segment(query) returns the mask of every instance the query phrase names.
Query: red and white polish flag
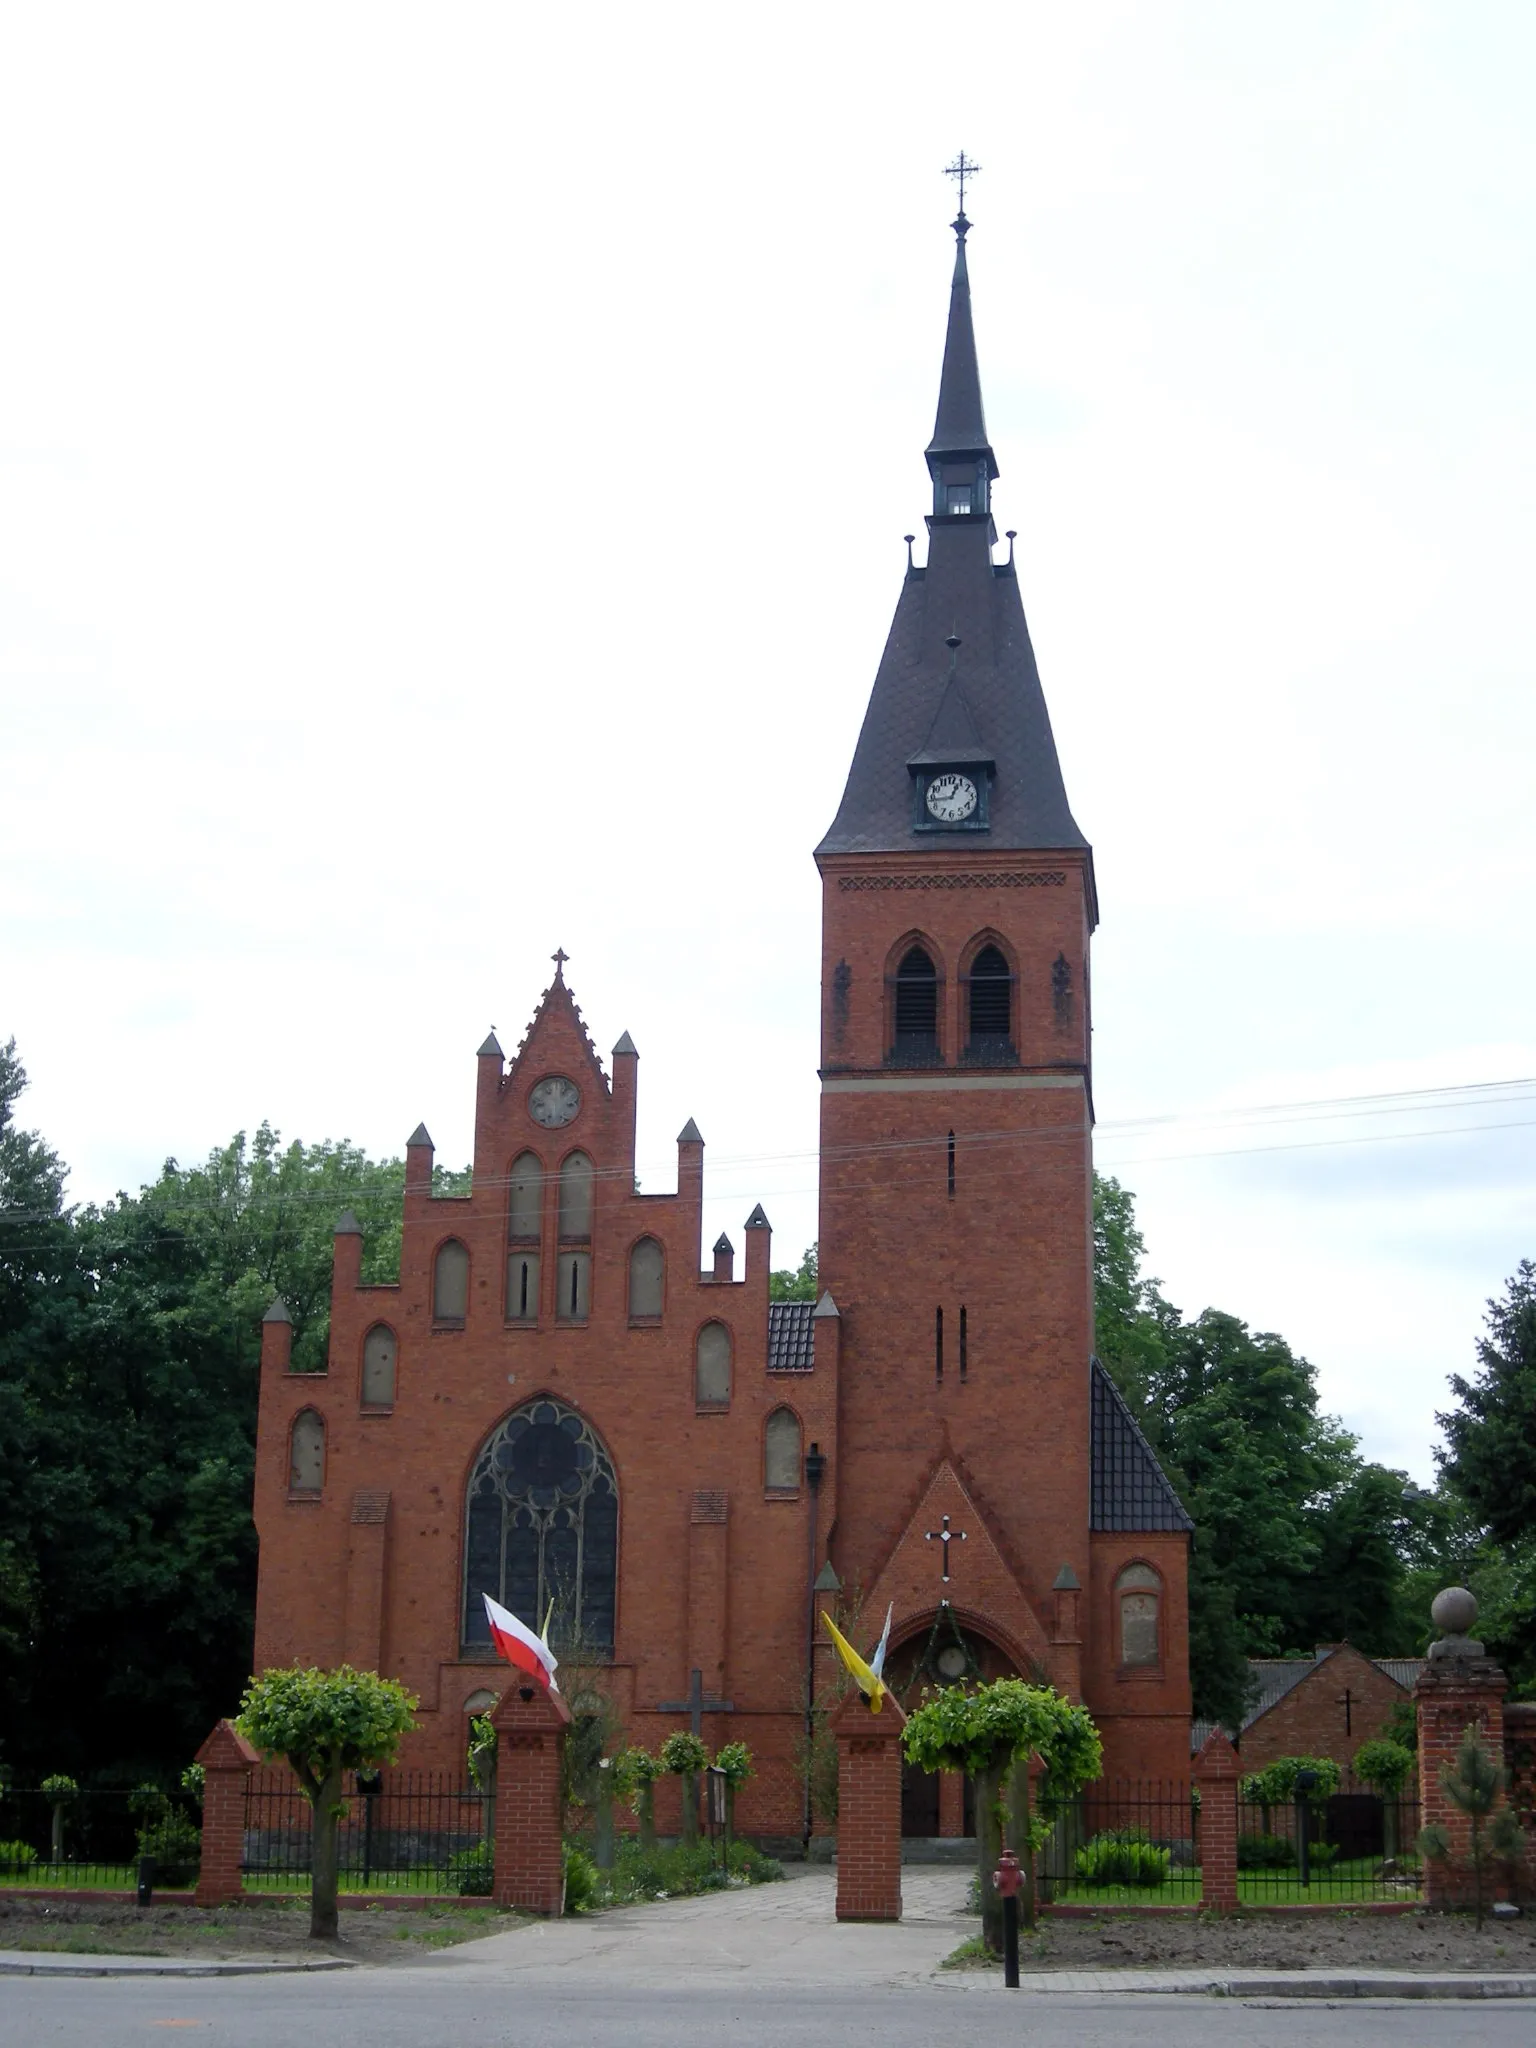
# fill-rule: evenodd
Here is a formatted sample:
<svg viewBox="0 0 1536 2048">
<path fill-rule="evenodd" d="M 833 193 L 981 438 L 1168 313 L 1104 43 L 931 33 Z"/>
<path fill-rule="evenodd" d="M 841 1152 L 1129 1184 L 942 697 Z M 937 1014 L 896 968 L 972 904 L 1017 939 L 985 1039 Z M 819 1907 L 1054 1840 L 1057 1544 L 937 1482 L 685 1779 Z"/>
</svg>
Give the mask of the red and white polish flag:
<svg viewBox="0 0 1536 2048">
<path fill-rule="evenodd" d="M 488 1595 L 483 1595 L 494 1642 L 501 1656 L 510 1664 L 528 1674 L 547 1690 L 559 1692 L 554 1675 L 558 1662 L 544 1640 Z"/>
</svg>

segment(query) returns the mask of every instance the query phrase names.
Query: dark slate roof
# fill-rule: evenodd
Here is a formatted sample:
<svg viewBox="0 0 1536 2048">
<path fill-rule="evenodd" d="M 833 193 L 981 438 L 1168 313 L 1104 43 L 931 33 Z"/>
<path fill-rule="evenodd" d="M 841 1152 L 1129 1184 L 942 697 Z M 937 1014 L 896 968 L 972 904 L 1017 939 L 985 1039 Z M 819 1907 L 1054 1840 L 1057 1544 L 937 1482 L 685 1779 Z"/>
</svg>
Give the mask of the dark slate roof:
<svg viewBox="0 0 1536 2048">
<path fill-rule="evenodd" d="M 1104 1367 L 1095 1358 L 1091 1364 L 1091 1528 L 1096 1531 L 1135 1532 L 1192 1532 L 1194 1526 L 1130 1410 Z"/>
<path fill-rule="evenodd" d="M 773 1372 L 810 1372 L 814 1364 L 813 1337 L 814 1303 L 794 1301 L 771 1303 L 769 1307 L 768 1348 L 768 1371 Z"/>
<path fill-rule="evenodd" d="M 987 437 L 974 332 L 966 252 L 969 224 L 962 213 L 954 224 L 957 242 L 939 397 L 933 436 L 927 451 L 930 456 L 986 454 L 993 477 L 999 473 Z"/>
<path fill-rule="evenodd" d="M 927 564 L 908 567 L 838 813 L 817 852 L 824 855 L 927 850 L 1086 850 L 1087 844 L 1070 811 L 1014 568 L 992 562 L 995 531 L 990 513 L 930 517 Z M 982 412 L 963 237 L 957 256 L 938 417 L 928 459 L 938 465 L 943 454 L 985 456 L 996 474 Z M 946 755 L 955 762 L 991 763 L 989 822 L 986 830 L 916 830 L 913 812 L 913 767 L 941 764 Z M 945 644 L 958 635 L 958 651 Z"/>
</svg>

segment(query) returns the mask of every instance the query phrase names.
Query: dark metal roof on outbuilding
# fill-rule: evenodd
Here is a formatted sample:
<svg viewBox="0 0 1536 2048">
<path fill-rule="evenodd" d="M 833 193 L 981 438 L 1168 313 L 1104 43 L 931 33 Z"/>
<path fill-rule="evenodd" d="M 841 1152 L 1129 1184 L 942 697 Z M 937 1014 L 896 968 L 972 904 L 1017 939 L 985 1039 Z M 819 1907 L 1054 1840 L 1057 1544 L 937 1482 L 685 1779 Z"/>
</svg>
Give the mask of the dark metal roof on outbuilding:
<svg viewBox="0 0 1536 2048">
<path fill-rule="evenodd" d="M 777 1373 L 810 1372 L 814 1365 L 813 1323 L 815 1304 L 808 1301 L 772 1302 L 769 1307 L 768 1344 L 768 1371 Z"/>
</svg>

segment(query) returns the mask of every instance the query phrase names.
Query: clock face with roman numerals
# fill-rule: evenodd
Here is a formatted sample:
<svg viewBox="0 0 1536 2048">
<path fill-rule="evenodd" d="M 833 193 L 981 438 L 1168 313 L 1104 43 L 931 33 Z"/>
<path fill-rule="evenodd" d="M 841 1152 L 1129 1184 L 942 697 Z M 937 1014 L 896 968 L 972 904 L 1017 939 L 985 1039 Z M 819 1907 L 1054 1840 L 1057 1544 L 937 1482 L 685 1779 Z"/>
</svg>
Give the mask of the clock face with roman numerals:
<svg viewBox="0 0 1536 2048">
<path fill-rule="evenodd" d="M 929 783 L 925 795 L 926 808 L 931 816 L 940 823 L 957 824 L 968 820 L 976 811 L 978 800 L 977 786 L 968 776 L 952 771 L 936 775 Z"/>
<path fill-rule="evenodd" d="M 575 1084 L 567 1078 L 557 1076 L 543 1078 L 531 1089 L 528 1101 L 529 1113 L 536 1122 L 547 1128 L 559 1128 L 571 1122 L 580 1110 L 580 1093 Z"/>
</svg>

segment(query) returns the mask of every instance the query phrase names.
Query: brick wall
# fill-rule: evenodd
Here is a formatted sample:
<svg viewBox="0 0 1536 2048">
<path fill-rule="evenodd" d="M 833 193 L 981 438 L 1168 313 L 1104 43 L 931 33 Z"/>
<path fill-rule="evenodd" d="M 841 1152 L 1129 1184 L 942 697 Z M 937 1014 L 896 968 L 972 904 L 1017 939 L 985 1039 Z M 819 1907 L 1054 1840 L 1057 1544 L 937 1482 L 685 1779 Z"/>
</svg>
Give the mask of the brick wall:
<svg viewBox="0 0 1536 2048">
<path fill-rule="evenodd" d="M 571 1714 L 562 1699 L 531 1685 L 509 1686 L 492 1718 L 498 1737 L 493 1896 L 497 1904 L 557 1917 L 563 1912 L 564 1884 L 562 1837 L 561 1758 Z"/>
<path fill-rule="evenodd" d="M 1242 1734 L 1240 1745 L 1244 1771 L 1257 1771 L 1281 1756 L 1312 1755 L 1329 1756 L 1342 1766 L 1348 1766 L 1363 1743 L 1380 1736 L 1396 1704 L 1409 1698 L 1408 1693 L 1351 1644 L 1339 1645 Z M 1351 1697 L 1347 1718 L 1343 1698 L 1347 1690 Z"/>
</svg>

